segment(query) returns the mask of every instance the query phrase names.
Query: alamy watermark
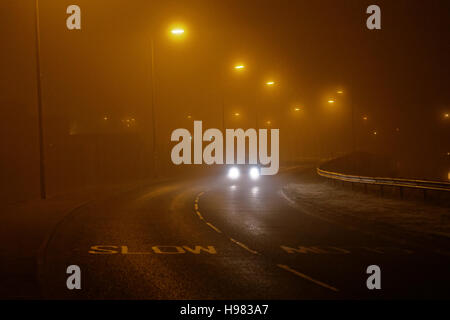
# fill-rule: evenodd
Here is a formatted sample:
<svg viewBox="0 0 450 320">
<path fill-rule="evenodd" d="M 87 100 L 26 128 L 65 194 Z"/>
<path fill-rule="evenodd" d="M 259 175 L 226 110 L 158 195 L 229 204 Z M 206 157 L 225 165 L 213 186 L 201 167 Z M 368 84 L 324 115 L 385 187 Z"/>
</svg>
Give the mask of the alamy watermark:
<svg viewBox="0 0 450 320">
<path fill-rule="evenodd" d="M 174 130 L 171 135 L 171 141 L 179 142 L 172 148 L 171 155 L 172 162 L 177 165 L 184 164 L 235 164 L 235 149 L 236 151 L 236 164 L 246 164 L 246 145 L 248 140 L 248 164 L 261 164 L 260 175 L 274 175 L 278 173 L 279 167 L 279 129 L 261 129 L 257 130 L 252 128 L 244 131 L 243 129 L 225 129 L 225 153 L 224 150 L 224 138 L 221 130 L 213 128 L 208 129 L 203 133 L 202 121 L 194 121 L 194 132 L 193 137 L 187 129 L 181 128 Z M 268 131 L 270 131 L 270 156 L 268 153 Z M 204 148 L 203 147 L 203 142 L 209 142 Z M 192 157 L 192 142 L 193 144 L 193 160 Z"/>
<path fill-rule="evenodd" d="M 69 15 L 66 20 L 66 25 L 68 30 L 81 30 L 81 10 L 80 6 L 76 5 L 69 5 L 66 10 L 66 13 Z M 366 10 L 366 14 L 370 14 L 366 20 L 366 25 L 369 30 L 381 30 L 381 8 L 377 5 L 369 5 Z"/>
</svg>

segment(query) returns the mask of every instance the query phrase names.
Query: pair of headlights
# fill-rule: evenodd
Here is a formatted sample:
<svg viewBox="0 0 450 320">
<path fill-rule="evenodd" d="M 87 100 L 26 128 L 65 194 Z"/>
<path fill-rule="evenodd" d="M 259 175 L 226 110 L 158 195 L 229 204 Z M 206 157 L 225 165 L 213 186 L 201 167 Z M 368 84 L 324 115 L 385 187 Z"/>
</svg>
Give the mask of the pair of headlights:
<svg viewBox="0 0 450 320">
<path fill-rule="evenodd" d="M 235 180 L 239 178 L 240 176 L 240 171 L 238 167 L 231 167 L 228 172 L 228 178 Z M 260 175 L 260 171 L 258 167 L 251 167 L 249 171 L 248 172 L 249 176 L 252 180 L 256 180 L 259 179 Z"/>
</svg>

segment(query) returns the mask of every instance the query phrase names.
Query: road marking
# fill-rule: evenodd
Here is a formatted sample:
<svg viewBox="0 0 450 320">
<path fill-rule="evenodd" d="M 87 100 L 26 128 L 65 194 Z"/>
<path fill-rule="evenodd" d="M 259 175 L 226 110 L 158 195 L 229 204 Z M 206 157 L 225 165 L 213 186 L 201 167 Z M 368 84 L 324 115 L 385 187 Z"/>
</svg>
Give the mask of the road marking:
<svg viewBox="0 0 450 320">
<path fill-rule="evenodd" d="M 357 247 L 347 247 L 325 246 L 304 246 L 292 247 L 281 245 L 280 248 L 287 253 L 292 254 L 345 254 L 375 253 L 378 254 L 386 254 L 409 255 L 415 252 L 411 250 L 406 248 L 382 247 L 367 247 L 363 246 Z"/>
<path fill-rule="evenodd" d="M 230 240 L 244 249 L 254 254 L 260 254 L 256 251 L 251 249 L 242 243 L 232 238 L 230 238 Z"/>
<path fill-rule="evenodd" d="M 119 247 L 118 246 L 106 245 L 94 245 L 96 246 L 91 246 L 90 251 L 89 249 L 88 253 L 93 254 L 115 254 L 119 253 L 119 251 L 113 249 L 119 249 Z"/>
<path fill-rule="evenodd" d="M 176 246 L 153 246 L 152 249 L 155 253 L 162 254 L 181 254 L 185 253 L 185 251 L 182 247 Z M 170 248 L 175 248 L 175 251 L 171 251 Z M 169 248 L 169 250 L 164 249 L 166 248 Z"/>
<path fill-rule="evenodd" d="M 128 246 L 121 246 L 121 254 L 128 255 L 141 255 L 152 254 L 152 252 L 129 252 Z"/>
<path fill-rule="evenodd" d="M 281 249 L 282 249 L 286 252 L 291 254 L 294 253 L 301 253 L 306 254 L 310 253 L 315 254 L 348 254 L 352 253 L 349 250 L 337 247 L 331 246 L 313 246 L 309 247 L 303 246 L 298 246 L 298 248 L 295 248 L 281 245 Z"/>
<path fill-rule="evenodd" d="M 214 230 L 219 233 L 222 233 L 220 230 L 210 223 L 208 222 L 205 223 Z"/>
<path fill-rule="evenodd" d="M 187 246 L 183 246 L 183 247 L 185 250 L 190 252 L 194 254 L 199 254 L 203 251 L 204 251 L 210 254 L 217 254 L 217 253 L 216 249 L 212 246 L 207 246 L 207 248 L 200 246 L 196 246 L 193 248 L 191 248 Z"/>
<path fill-rule="evenodd" d="M 204 221 L 207 225 L 218 233 L 222 233 L 223 232 L 209 222 L 206 221 L 198 210 L 199 208 L 199 203 L 198 205 L 199 197 L 201 196 L 205 193 L 203 192 L 202 192 L 198 194 L 195 200 L 194 206 L 195 212 L 200 219 Z M 242 248 L 249 252 L 253 254 L 259 254 L 258 252 L 249 248 L 249 247 L 242 243 L 232 238 L 229 238 L 230 240 Z"/>
<path fill-rule="evenodd" d="M 289 267 L 285 265 L 279 264 L 277 264 L 277 266 L 296 275 L 312 282 L 318 285 L 336 292 L 340 291 L 338 289 L 322 282 L 318 280 L 312 278 Z"/>
<path fill-rule="evenodd" d="M 204 219 L 200 212 L 198 211 L 196 211 L 197 216 L 202 220 L 204 220 Z"/>
<path fill-rule="evenodd" d="M 310 253 L 319 254 L 324 253 L 324 251 L 314 246 L 310 247 L 298 246 L 298 248 L 296 248 L 285 246 L 282 245 L 281 248 L 282 249 L 286 252 L 291 254 L 294 253 L 301 253 L 305 254 Z"/>
<path fill-rule="evenodd" d="M 318 285 L 333 291 L 338 292 L 339 290 L 335 288 L 320 281 L 314 279 L 293 269 L 292 269 L 285 265 L 277 264 L 277 266 L 296 275 L 312 282 Z M 205 221 L 198 210 L 199 205 L 198 204 L 198 198 L 205 193 L 201 192 L 197 197 L 195 203 L 195 211 L 199 218 L 203 220 L 206 224 L 218 233 L 223 233 L 219 229 L 209 222 Z M 251 249 L 244 244 L 230 237 L 229 240 L 249 252 L 253 254 L 259 255 L 259 252 Z M 342 249 L 334 247 L 338 251 Z M 296 249 L 294 248 L 288 248 L 291 249 Z M 350 252 L 345 252 L 348 253 Z"/>
<path fill-rule="evenodd" d="M 198 255 L 204 252 L 211 254 L 217 254 L 217 249 L 213 246 L 202 246 L 198 245 L 190 246 L 185 245 L 181 246 L 165 245 L 160 245 L 152 246 L 151 250 L 145 251 L 130 251 L 128 246 L 124 245 L 120 246 L 106 245 L 95 245 L 90 247 L 89 254 L 102 255 L 108 254 L 110 255 L 114 254 L 131 255 L 139 255 L 162 254 L 183 254 L 190 253 Z"/>
</svg>

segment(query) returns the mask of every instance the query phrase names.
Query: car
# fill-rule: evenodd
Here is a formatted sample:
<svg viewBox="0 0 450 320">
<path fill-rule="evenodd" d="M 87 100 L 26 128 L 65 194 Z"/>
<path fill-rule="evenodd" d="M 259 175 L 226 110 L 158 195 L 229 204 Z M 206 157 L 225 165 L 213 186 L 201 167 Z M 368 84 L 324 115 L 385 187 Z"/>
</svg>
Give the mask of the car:
<svg viewBox="0 0 450 320">
<path fill-rule="evenodd" d="M 257 165 L 252 165 L 247 164 L 243 165 L 231 165 L 227 166 L 226 175 L 228 180 L 232 182 L 236 182 L 245 181 L 255 182 L 259 180 L 261 176 L 260 169 Z"/>
</svg>

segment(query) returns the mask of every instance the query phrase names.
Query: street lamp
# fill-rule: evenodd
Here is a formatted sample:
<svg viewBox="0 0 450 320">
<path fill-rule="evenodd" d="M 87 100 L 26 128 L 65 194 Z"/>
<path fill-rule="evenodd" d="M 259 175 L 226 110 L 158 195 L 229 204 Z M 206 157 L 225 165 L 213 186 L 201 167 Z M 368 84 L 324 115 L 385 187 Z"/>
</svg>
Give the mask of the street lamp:
<svg viewBox="0 0 450 320">
<path fill-rule="evenodd" d="M 225 133 L 226 128 L 225 127 L 225 113 L 226 115 L 225 107 L 225 96 L 226 86 L 224 83 L 222 90 L 222 128 Z M 234 70 L 239 73 L 245 69 L 245 65 L 243 64 L 237 64 L 233 66 L 233 70 Z M 239 116 L 239 113 L 235 113 L 232 115 L 236 116 Z"/>
<path fill-rule="evenodd" d="M 273 81 L 269 81 L 264 84 L 268 86 L 272 86 L 276 83 Z"/>
<path fill-rule="evenodd" d="M 151 103 L 152 128 L 152 144 L 153 166 L 153 175 L 156 176 L 157 170 L 157 158 L 156 137 L 156 124 L 155 107 L 156 101 L 155 97 L 156 89 L 156 84 L 155 77 L 156 79 L 155 70 L 155 45 L 153 37 L 150 39 L 151 59 L 151 94 L 152 98 Z M 170 32 L 173 36 L 180 37 L 186 32 L 183 28 L 175 27 L 177 28 L 172 28 Z"/>
<path fill-rule="evenodd" d="M 175 28 L 171 30 L 171 33 L 174 35 L 178 36 L 184 34 L 185 30 L 184 32 L 184 29 L 180 28 Z"/>
<path fill-rule="evenodd" d="M 39 7 L 39 0 L 35 0 L 35 47 L 36 69 L 36 80 L 37 108 L 38 124 L 39 158 L 39 173 L 40 191 L 40 195 L 41 199 L 47 199 L 46 188 L 46 175 L 45 158 L 44 123 L 42 108 L 43 108 L 42 96 L 41 61 L 41 47 L 40 30 Z"/>
<path fill-rule="evenodd" d="M 356 150 L 356 139 L 355 130 L 354 111 L 354 106 L 351 100 L 351 97 L 348 97 L 346 100 L 349 105 L 350 103 L 351 113 L 351 128 L 352 148 L 352 152 L 354 153 Z M 340 89 L 336 91 L 337 94 L 342 95 L 344 94 L 344 90 Z M 336 101 L 334 99 L 330 99 L 329 98 L 328 103 L 332 104 Z M 367 122 L 368 118 L 367 116 L 363 116 L 363 120 Z M 346 96 L 350 96 L 348 95 L 346 94 Z"/>
</svg>

